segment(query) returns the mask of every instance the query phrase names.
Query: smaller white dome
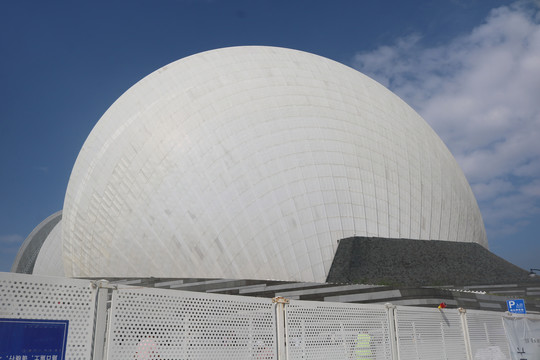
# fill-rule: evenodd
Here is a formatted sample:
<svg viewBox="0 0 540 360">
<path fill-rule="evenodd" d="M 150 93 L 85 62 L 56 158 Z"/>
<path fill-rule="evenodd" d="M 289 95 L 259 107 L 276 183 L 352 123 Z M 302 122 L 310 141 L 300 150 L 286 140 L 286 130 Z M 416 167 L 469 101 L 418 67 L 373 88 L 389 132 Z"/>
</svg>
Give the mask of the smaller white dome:
<svg viewBox="0 0 540 360">
<path fill-rule="evenodd" d="M 32 274 L 65 277 L 63 262 L 62 251 L 62 221 L 59 221 L 49 234 L 43 244 L 36 260 Z"/>
</svg>

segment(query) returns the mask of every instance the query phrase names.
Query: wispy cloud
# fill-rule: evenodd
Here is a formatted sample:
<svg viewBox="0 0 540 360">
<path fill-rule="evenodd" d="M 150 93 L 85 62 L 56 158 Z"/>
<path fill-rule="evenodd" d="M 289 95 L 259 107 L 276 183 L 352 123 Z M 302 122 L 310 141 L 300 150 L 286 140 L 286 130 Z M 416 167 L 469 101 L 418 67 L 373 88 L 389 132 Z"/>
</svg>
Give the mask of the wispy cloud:
<svg viewBox="0 0 540 360">
<path fill-rule="evenodd" d="M 7 234 L 5 235 L 0 235 L 0 246 L 7 245 L 5 246 L 14 245 L 20 245 L 24 241 L 24 237 L 20 235 L 16 234 Z"/>
<path fill-rule="evenodd" d="M 46 166 L 35 166 L 34 169 L 44 173 L 48 173 L 49 172 L 49 168 Z"/>
<path fill-rule="evenodd" d="M 465 36 L 460 37 L 445 45 L 436 47 L 423 47 L 421 34 L 411 34 L 400 39 L 393 44 L 382 46 L 370 52 L 357 54 L 354 59 L 354 66 L 391 89 L 418 111 L 438 133 L 457 159 L 469 180 L 480 204 L 489 235 L 508 234 L 540 217 L 540 149 L 540 15 L 538 2 L 518 2 L 511 5 L 492 10 L 485 22 Z"/>
</svg>

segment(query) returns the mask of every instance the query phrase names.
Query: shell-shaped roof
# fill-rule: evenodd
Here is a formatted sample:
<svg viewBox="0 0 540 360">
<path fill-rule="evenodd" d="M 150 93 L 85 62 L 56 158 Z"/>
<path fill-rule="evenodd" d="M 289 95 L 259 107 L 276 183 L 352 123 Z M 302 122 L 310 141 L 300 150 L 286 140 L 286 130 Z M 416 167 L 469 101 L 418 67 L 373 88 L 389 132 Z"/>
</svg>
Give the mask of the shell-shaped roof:
<svg viewBox="0 0 540 360">
<path fill-rule="evenodd" d="M 63 277 L 65 276 L 64 271 L 62 251 L 62 221 L 60 220 L 50 232 L 42 246 L 36 259 L 32 274 L 41 275 Z"/>
<path fill-rule="evenodd" d="M 66 276 L 156 276 L 240 278 L 256 278 L 307 281 L 325 281 L 340 238 L 360 236 L 477 242 L 487 247 L 484 225 L 474 196 L 465 177 L 448 149 L 424 120 L 401 99 L 373 80 L 353 69 L 328 59 L 304 52 L 274 47 L 233 47 L 205 52 L 176 61 L 147 76 L 122 95 L 101 118 L 87 139 L 74 166 L 65 198 L 62 228 L 64 264 Z"/>
<path fill-rule="evenodd" d="M 12 272 L 30 274 L 35 273 L 35 265 L 38 257 L 46 245 L 50 235 L 62 219 L 62 211 L 58 211 L 49 216 L 36 226 L 33 230 L 27 237 L 21 246 L 18 252 L 11 269 Z M 62 258 L 56 258 L 55 261 Z"/>
</svg>

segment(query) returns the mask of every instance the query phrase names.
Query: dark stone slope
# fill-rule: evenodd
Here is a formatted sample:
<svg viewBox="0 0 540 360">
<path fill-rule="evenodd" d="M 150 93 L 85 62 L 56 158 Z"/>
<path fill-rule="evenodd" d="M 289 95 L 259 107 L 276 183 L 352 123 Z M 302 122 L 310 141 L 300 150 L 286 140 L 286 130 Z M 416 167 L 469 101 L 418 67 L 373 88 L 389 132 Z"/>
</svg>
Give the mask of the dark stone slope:
<svg viewBox="0 0 540 360">
<path fill-rule="evenodd" d="M 539 281 L 528 277 L 528 272 L 514 265 L 492 253 L 477 243 L 467 243 L 431 240 L 391 239 L 383 238 L 353 237 L 340 240 L 339 245 L 326 282 L 339 283 L 367 283 L 400 286 L 425 286 L 491 284 L 501 284 L 531 282 Z"/>
</svg>

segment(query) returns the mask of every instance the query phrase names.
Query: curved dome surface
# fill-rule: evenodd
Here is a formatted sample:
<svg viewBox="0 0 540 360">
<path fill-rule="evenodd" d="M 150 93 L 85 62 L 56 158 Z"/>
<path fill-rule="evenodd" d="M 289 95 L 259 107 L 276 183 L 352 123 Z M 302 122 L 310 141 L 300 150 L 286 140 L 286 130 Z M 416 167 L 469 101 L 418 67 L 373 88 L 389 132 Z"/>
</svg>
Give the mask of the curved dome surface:
<svg viewBox="0 0 540 360">
<path fill-rule="evenodd" d="M 11 269 L 12 272 L 30 274 L 34 273 L 36 261 L 40 254 L 42 249 L 50 235 L 54 230 L 62 218 L 62 211 L 60 210 L 49 216 L 36 226 L 33 230 L 27 237 L 21 246 L 18 252 Z"/>
<path fill-rule="evenodd" d="M 62 229 L 64 265 L 66 276 L 159 276 L 280 279 L 303 281 L 325 281 L 340 238 L 362 236 L 477 242 L 487 247 L 485 231 L 478 207 L 469 185 L 450 152 L 426 122 L 402 100 L 378 83 L 353 69 L 328 59 L 300 51 L 269 47 L 236 47 L 209 51 L 185 58 L 161 68 L 140 81 L 119 98 L 100 119 L 84 144 L 72 172 L 65 199 Z"/>
<path fill-rule="evenodd" d="M 60 220 L 50 232 L 44 242 L 36 259 L 32 274 L 38 275 L 65 277 L 64 270 L 62 252 L 62 220 Z"/>
</svg>

